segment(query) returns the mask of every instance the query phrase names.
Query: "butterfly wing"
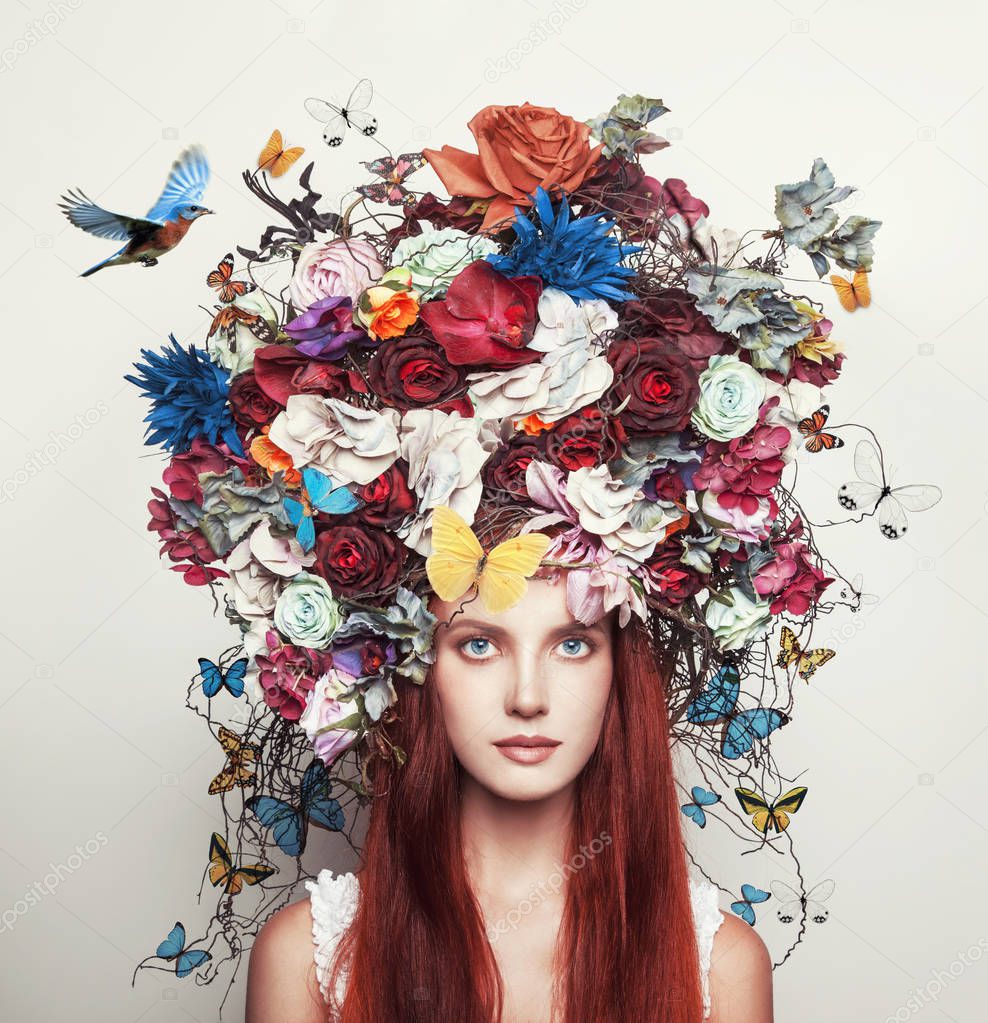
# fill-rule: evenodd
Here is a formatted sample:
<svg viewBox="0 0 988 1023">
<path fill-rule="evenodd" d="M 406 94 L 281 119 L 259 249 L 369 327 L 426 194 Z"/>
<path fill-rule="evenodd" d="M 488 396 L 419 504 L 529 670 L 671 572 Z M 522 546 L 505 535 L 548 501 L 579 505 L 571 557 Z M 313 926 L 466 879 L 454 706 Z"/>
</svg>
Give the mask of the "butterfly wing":
<svg viewBox="0 0 988 1023">
<path fill-rule="evenodd" d="M 706 823 L 706 815 L 703 808 L 693 803 L 689 803 L 681 806 L 681 811 L 701 828 L 704 828 Z"/>
<path fill-rule="evenodd" d="M 908 522 L 905 512 L 907 508 L 911 511 L 923 511 L 935 505 L 942 498 L 942 491 L 937 486 L 921 484 L 894 488 L 880 502 L 878 508 L 878 523 L 882 535 L 890 539 L 900 538 L 907 530 Z"/>
<path fill-rule="evenodd" d="M 367 109 L 373 97 L 373 86 L 371 80 L 365 78 L 357 82 L 348 99 L 346 106 L 347 113 L 349 114 L 354 111 L 363 111 Z"/>
<path fill-rule="evenodd" d="M 209 852 L 210 865 L 208 870 L 210 882 L 215 886 L 224 883 L 229 883 L 233 870 L 232 860 L 227 843 L 223 836 L 218 833 L 214 832 L 211 837 Z"/>
<path fill-rule="evenodd" d="M 910 511 L 917 512 L 926 510 L 939 502 L 942 497 L 942 490 L 935 485 L 921 484 L 919 485 L 909 485 L 892 488 L 891 494 L 902 506 Z"/>
<path fill-rule="evenodd" d="M 391 187 L 387 182 L 374 182 L 367 185 L 357 186 L 355 190 L 366 198 L 378 203 L 383 203 L 387 201 L 390 194 Z"/>
<path fill-rule="evenodd" d="M 339 107 L 320 99 L 310 98 L 305 101 L 305 107 L 312 117 L 324 123 L 323 134 L 324 141 L 331 146 L 337 146 L 342 143 L 346 127 L 347 121 Z"/>
<path fill-rule="evenodd" d="M 333 514 L 345 514 L 358 508 L 361 502 L 344 485 L 337 485 L 326 475 L 310 468 L 304 468 L 303 477 L 310 502 L 321 511 Z"/>
<path fill-rule="evenodd" d="M 765 739 L 770 733 L 783 725 L 789 720 L 786 715 L 776 709 L 754 708 L 732 716 L 725 726 L 722 741 L 722 753 L 728 759 L 737 759 L 753 749 L 756 740 Z"/>
<path fill-rule="evenodd" d="M 708 685 L 687 707 L 687 719 L 693 724 L 710 724 L 723 719 L 734 711 L 740 691 L 740 677 L 737 667 L 732 664 L 725 664 L 718 671 Z"/>
<path fill-rule="evenodd" d="M 402 182 L 405 178 L 416 170 L 424 166 L 426 162 L 424 155 L 420 152 L 413 153 L 405 153 L 398 156 L 394 171 L 393 180 L 397 182 Z"/>
<path fill-rule="evenodd" d="M 756 918 L 753 908 L 746 902 L 732 902 L 730 907 L 733 912 L 740 917 L 751 926 L 754 926 Z"/>
<path fill-rule="evenodd" d="M 181 952 L 178 956 L 176 962 L 176 974 L 180 979 L 188 975 L 199 966 L 209 961 L 212 957 L 210 953 L 201 949 L 194 949 Z"/>
<path fill-rule="evenodd" d="M 538 533 L 528 533 L 507 540 L 497 545 L 488 556 L 478 581 L 479 595 L 486 609 L 493 614 L 507 610 L 519 601 L 527 589 L 527 580 L 537 569 L 551 542 L 548 536 Z"/>
<path fill-rule="evenodd" d="M 258 157 L 258 169 L 270 170 L 281 155 L 283 151 L 283 138 L 280 130 L 274 129 Z"/>
<path fill-rule="evenodd" d="M 742 898 L 750 904 L 758 904 L 767 900 L 771 897 L 769 892 L 760 889 L 752 885 L 744 883 L 741 889 Z"/>
<path fill-rule="evenodd" d="M 825 648 L 818 648 L 802 652 L 799 657 L 797 672 L 801 678 L 808 681 L 816 670 L 836 655 L 836 651 Z"/>
<path fill-rule="evenodd" d="M 303 844 L 303 824 L 300 813 L 290 804 L 270 796 L 253 796 L 245 802 L 245 806 L 255 814 L 264 826 L 270 829 L 275 842 L 287 856 L 298 856 L 301 852 Z"/>
<path fill-rule="evenodd" d="M 860 269 L 855 271 L 852 280 L 852 289 L 858 305 L 862 307 L 868 307 L 871 303 L 871 293 L 868 272 Z"/>
<path fill-rule="evenodd" d="M 181 922 L 177 922 L 166 937 L 158 946 L 156 950 L 156 956 L 169 960 L 173 959 L 181 953 L 186 943 L 186 931 Z"/>
<path fill-rule="evenodd" d="M 245 657 L 241 657 L 234 662 L 227 670 L 223 678 L 223 683 L 232 695 L 237 699 L 244 694 L 244 681 L 248 665 L 248 659 Z"/>
<path fill-rule="evenodd" d="M 847 312 L 853 312 L 856 308 L 858 303 L 852 283 L 839 275 L 831 274 L 829 278 L 831 283 L 834 288 L 841 305 Z"/>
<path fill-rule="evenodd" d="M 712 805 L 720 801 L 720 795 L 711 791 L 709 791 L 700 786 L 694 786 L 691 791 L 692 798 L 695 803 L 701 806 Z"/>
<path fill-rule="evenodd" d="M 433 590 L 442 600 L 453 601 L 463 596 L 475 583 L 484 552 L 474 532 L 461 516 L 447 506 L 438 506 L 432 512 L 432 553 L 426 558 L 426 572 Z"/>
<path fill-rule="evenodd" d="M 776 800 L 773 807 L 777 810 L 782 810 L 790 814 L 797 812 L 800 808 L 809 788 L 805 786 L 801 786 L 788 791 Z"/>
<path fill-rule="evenodd" d="M 207 658 L 199 658 L 198 660 L 200 671 L 203 680 L 202 685 L 203 692 L 208 698 L 216 695 L 223 683 L 223 675 L 221 669 L 213 662 Z"/>
<path fill-rule="evenodd" d="M 768 809 L 768 803 L 763 797 L 753 790 L 741 787 L 736 787 L 735 793 L 744 813 L 751 815 L 759 811 Z"/>
<path fill-rule="evenodd" d="M 788 668 L 800 655 L 802 651 L 795 633 L 787 626 L 783 625 L 780 634 L 780 647 L 775 666 L 782 668 Z"/>
</svg>

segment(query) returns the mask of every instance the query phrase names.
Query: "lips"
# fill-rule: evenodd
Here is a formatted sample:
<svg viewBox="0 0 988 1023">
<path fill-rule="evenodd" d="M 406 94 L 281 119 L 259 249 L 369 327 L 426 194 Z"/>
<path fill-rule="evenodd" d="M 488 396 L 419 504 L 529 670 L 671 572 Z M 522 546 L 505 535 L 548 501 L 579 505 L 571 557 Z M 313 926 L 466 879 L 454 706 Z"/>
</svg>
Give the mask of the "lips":
<svg viewBox="0 0 988 1023">
<path fill-rule="evenodd" d="M 529 748 L 538 747 L 554 747 L 560 745 L 560 740 L 553 739 L 540 735 L 527 736 L 520 734 L 497 741 L 493 744 L 500 747 L 525 747 Z"/>
</svg>

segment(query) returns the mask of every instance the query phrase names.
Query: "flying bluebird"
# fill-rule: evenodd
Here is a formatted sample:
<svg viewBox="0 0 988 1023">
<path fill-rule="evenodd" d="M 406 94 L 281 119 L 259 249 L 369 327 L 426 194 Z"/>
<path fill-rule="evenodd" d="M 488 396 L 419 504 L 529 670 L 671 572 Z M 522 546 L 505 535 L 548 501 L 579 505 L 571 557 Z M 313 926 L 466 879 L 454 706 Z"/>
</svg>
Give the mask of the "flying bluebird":
<svg viewBox="0 0 988 1023">
<path fill-rule="evenodd" d="M 62 197 L 60 208 L 72 224 L 101 238 L 126 241 L 125 245 L 111 256 L 79 275 L 85 278 L 106 266 L 139 262 L 146 266 L 155 266 L 160 256 L 174 248 L 183 238 L 194 220 L 213 211 L 200 204 L 210 176 L 209 165 L 202 149 L 196 145 L 184 150 L 173 165 L 160 196 L 143 219 L 111 212 L 97 205 L 78 189 Z"/>
</svg>

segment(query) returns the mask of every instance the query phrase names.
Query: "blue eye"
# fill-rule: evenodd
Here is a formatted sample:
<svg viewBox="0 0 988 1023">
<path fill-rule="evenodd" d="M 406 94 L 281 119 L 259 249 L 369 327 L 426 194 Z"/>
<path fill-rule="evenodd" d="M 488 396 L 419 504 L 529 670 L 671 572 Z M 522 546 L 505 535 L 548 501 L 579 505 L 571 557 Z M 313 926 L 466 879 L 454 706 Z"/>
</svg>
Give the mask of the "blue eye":
<svg viewBox="0 0 988 1023">
<path fill-rule="evenodd" d="M 585 640 L 578 638 L 569 638 L 562 641 L 561 646 L 567 655 L 575 656 L 581 654 L 581 647 L 589 645 Z"/>
<path fill-rule="evenodd" d="M 464 644 L 465 651 L 474 656 L 481 657 L 489 651 L 490 643 L 488 639 L 481 637 L 473 637 Z"/>
</svg>

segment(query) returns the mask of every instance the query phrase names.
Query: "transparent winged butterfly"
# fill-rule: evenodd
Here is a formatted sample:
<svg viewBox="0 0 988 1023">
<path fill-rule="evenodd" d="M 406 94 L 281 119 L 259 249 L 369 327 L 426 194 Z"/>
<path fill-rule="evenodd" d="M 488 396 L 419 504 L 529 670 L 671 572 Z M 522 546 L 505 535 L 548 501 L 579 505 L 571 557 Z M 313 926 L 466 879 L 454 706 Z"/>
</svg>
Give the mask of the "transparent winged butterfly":
<svg viewBox="0 0 988 1023">
<path fill-rule="evenodd" d="M 405 178 L 425 164 L 426 160 L 421 152 L 400 154 L 397 158 L 388 156 L 369 161 L 361 161 L 362 165 L 371 173 L 383 179 L 356 188 L 357 192 L 373 201 L 394 206 L 406 204 L 414 200 L 414 196 L 403 184 Z"/>
<path fill-rule="evenodd" d="M 306 99 L 305 108 L 310 115 L 324 124 L 323 138 L 327 145 L 336 147 L 342 144 L 347 126 L 352 127 L 369 137 L 376 133 L 378 126 L 377 120 L 367 111 L 373 95 L 373 87 L 370 79 L 362 79 L 356 84 L 345 105 L 341 107 L 327 101 L 313 97 Z"/>
<path fill-rule="evenodd" d="M 798 917 L 802 917 L 804 908 L 808 918 L 816 923 L 825 923 L 829 916 L 829 911 L 823 904 L 834 891 L 835 883 L 831 878 L 818 883 L 803 897 L 788 885 L 782 882 L 774 881 L 770 886 L 775 897 L 781 903 L 777 912 L 778 919 L 784 923 L 791 923 Z"/>
<path fill-rule="evenodd" d="M 848 585 L 841 590 L 841 596 L 846 599 L 851 596 L 857 605 L 875 604 L 879 601 L 878 595 L 863 591 L 863 575 L 859 572 Z M 856 610 L 856 606 L 851 609 Z"/>
<path fill-rule="evenodd" d="M 862 439 L 857 444 L 854 456 L 854 468 L 859 480 L 843 484 L 838 490 L 838 500 L 843 508 L 853 511 L 863 511 L 867 514 L 877 513 L 880 531 L 885 538 L 894 539 L 901 537 L 908 528 L 906 510 L 916 512 L 929 509 L 941 499 L 942 491 L 935 485 L 923 484 L 892 487 L 886 473 L 882 455 L 878 447 L 869 439 Z"/>
</svg>

